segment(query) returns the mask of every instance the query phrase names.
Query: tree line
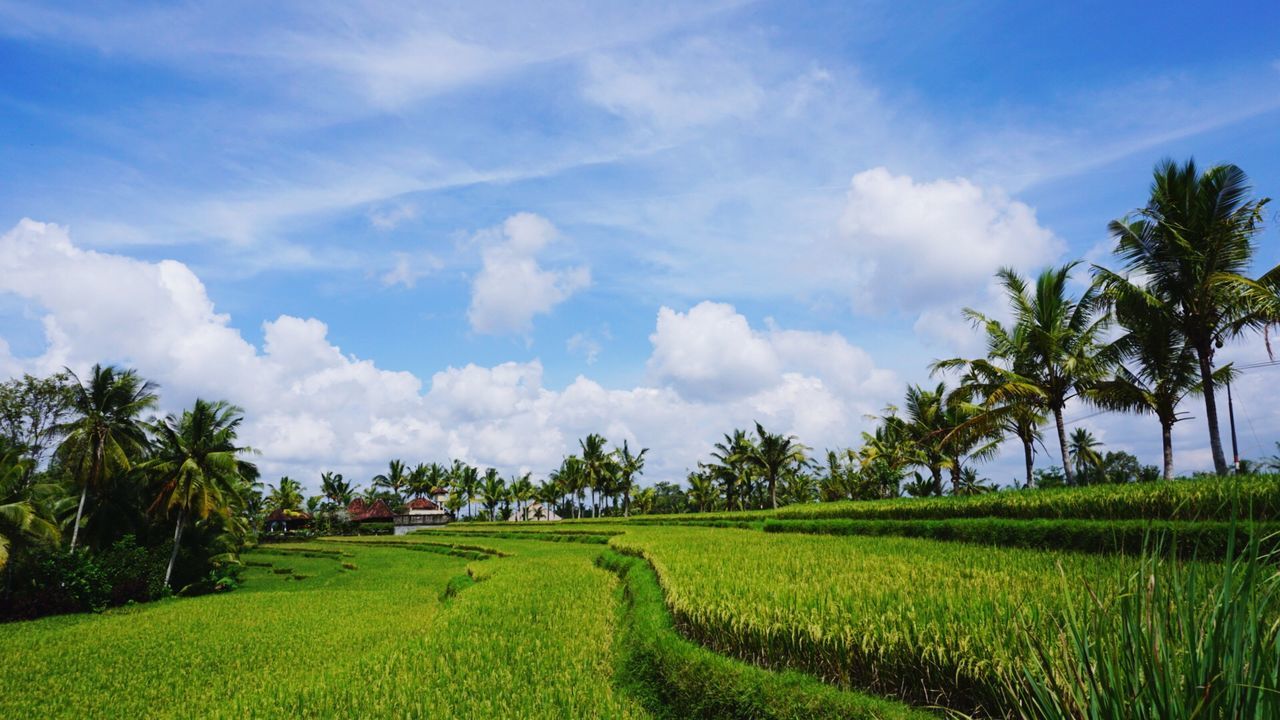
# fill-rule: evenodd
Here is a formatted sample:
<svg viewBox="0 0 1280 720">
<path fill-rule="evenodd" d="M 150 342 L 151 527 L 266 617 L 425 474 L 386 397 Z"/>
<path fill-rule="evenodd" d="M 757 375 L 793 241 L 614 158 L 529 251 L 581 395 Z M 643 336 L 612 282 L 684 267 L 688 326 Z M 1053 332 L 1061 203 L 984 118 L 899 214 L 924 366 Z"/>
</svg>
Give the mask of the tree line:
<svg viewBox="0 0 1280 720">
<path fill-rule="evenodd" d="M 252 515 L 257 502 L 257 466 L 248 459 L 255 452 L 237 441 L 243 411 L 227 402 L 198 399 L 182 413 L 157 416 L 158 388 L 132 370 L 96 364 L 83 379 L 69 370 L 42 379 L 26 375 L 0 384 L 0 568 L 5 572 L 0 594 L 7 602 L 80 603 L 82 599 L 63 597 L 54 602 L 40 593 L 56 593 L 59 587 L 87 586 L 95 604 L 132 599 L 146 599 L 178 588 L 207 586 L 230 567 L 253 532 Z M 109 565 L 118 574 L 136 573 L 124 579 L 109 577 Z M 119 562 L 124 556 L 140 558 L 139 562 Z M 133 588 L 108 587 L 117 581 Z"/>
</svg>

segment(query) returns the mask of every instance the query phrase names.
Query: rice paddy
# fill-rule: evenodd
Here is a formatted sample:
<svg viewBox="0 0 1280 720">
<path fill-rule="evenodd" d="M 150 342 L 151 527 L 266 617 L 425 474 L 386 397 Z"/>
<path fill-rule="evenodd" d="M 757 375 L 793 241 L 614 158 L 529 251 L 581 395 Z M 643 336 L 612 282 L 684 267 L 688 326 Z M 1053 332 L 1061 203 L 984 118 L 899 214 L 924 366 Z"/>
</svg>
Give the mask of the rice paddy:
<svg viewBox="0 0 1280 720">
<path fill-rule="evenodd" d="M 1063 619 L 1087 614 L 1091 601 L 1123 595 L 1151 559 L 1107 551 L 1069 552 L 884 535 L 843 534 L 844 524 L 860 524 L 849 503 L 841 515 L 811 521 L 754 515 L 711 518 L 725 527 L 654 524 L 648 520 L 541 524 L 463 523 L 400 537 L 352 537 L 270 545 L 246 554 L 244 585 L 234 592 L 0 626 L 0 717 L 343 717 L 534 718 L 767 717 L 921 718 L 955 713 L 1020 717 L 1018 686 L 1033 648 L 1052 667 L 1069 667 Z M 985 523 L 1049 523 L 995 517 Z"/>
</svg>

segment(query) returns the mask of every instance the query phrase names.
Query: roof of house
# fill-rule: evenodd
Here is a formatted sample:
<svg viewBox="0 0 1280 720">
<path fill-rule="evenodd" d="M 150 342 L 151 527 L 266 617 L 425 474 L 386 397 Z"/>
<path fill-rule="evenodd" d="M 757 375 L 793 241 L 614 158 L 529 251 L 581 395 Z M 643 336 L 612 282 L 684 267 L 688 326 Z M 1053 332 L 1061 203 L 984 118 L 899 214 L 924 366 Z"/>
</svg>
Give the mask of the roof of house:
<svg viewBox="0 0 1280 720">
<path fill-rule="evenodd" d="M 366 512 L 368 508 L 367 504 L 363 498 L 356 497 L 348 506 L 347 510 L 350 515 L 354 516 Z"/>
<path fill-rule="evenodd" d="M 439 506 L 434 502 L 425 498 L 415 498 L 406 505 L 409 510 L 438 510 Z"/>
<path fill-rule="evenodd" d="M 438 495 L 444 495 L 449 493 L 445 488 L 438 486 L 434 486 L 428 494 L 433 496 Z"/>
<path fill-rule="evenodd" d="M 353 512 L 349 506 L 349 510 L 352 522 L 377 521 L 391 521 L 395 516 L 395 514 L 383 499 L 378 499 L 371 505 L 369 505 L 360 512 Z"/>
</svg>

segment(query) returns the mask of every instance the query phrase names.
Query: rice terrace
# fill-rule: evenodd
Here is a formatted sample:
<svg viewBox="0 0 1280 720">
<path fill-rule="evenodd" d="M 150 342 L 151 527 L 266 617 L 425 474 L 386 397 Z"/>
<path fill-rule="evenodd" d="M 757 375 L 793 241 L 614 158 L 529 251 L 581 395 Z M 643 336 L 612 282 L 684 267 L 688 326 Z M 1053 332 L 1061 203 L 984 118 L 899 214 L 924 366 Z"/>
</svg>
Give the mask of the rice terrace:
<svg viewBox="0 0 1280 720">
<path fill-rule="evenodd" d="M 747 720 L 1276 720 L 1280 707 L 1280 220 L 1271 198 L 1280 190 L 1280 5 L 1095 3 L 665 2 L 71 3 L 0 1 L 0 720 L 155 718 L 727 718 Z"/>
</svg>

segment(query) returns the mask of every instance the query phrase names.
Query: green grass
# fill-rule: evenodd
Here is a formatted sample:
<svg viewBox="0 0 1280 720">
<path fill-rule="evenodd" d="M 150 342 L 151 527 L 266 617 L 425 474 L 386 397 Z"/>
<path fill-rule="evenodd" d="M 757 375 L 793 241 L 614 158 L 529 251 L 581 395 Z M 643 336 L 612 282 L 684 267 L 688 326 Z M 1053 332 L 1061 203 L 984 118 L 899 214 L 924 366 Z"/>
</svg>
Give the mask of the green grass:
<svg viewBox="0 0 1280 720">
<path fill-rule="evenodd" d="M 345 570 L 328 556 L 335 544 L 290 545 L 290 553 L 249 553 L 248 558 L 286 562 L 291 575 L 277 575 L 265 567 L 249 567 L 243 589 L 227 594 L 160 602 L 93 615 L 64 616 L 0 626 L 0 718 L 229 717 L 436 717 L 478 718 L 647 717 L 647 711 L 612 685 L 617 578 L 592 565 L 596 551 L 586 546 L 524 543 L 517 556 L 471 564 L 478 583 L 458 587 L 455 578 L 467 572 L 467 560 L 370 543 L 341 545 L 359 566 L 359 573 Z M 455 590 L 446 603 L 439 599 L 450 586 Z M 518 552 L 509 545 L 494 550 Z"/>
</svg>

